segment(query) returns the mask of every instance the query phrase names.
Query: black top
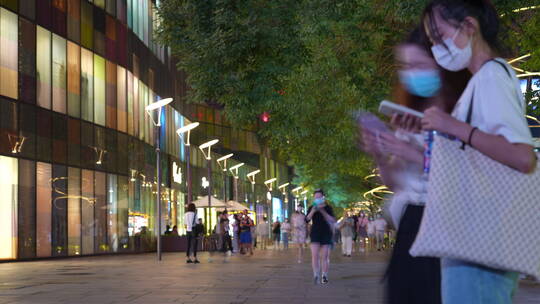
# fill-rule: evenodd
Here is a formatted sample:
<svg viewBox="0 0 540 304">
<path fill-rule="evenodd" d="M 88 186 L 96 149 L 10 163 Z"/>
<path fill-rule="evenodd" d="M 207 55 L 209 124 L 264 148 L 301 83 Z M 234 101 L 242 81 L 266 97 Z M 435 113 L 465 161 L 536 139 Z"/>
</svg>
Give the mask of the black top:
<svg viewBox="0 0 540 304">
<path fill-rule="evenodd" d="M 316 211 L 313 215 L 311 221 L 312 221 L 311 234 L 313 236 L 326 236 L 331 237 L 333 234 L 330 226 L 320 211 Z M 327 213 L 334 218 L 334 215 L 332 207 L 328 205 L 325 205 L 324 208 Z M 310 206 L 307 211 L 307 215 L 312 211 L 313 206 Z"/>
</svg>

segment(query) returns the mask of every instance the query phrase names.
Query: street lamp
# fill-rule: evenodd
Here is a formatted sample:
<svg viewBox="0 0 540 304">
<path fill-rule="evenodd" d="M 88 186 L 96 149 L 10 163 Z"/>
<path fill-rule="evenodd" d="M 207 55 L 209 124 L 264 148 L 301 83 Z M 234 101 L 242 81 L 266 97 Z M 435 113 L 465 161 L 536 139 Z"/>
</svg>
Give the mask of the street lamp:
<svg viewBox="0 0 540 304">
<path fill-rule="evenodd" d="M 238 181 L 239 177 L 238 170 L 240 167 L 244 166 L 244 163 L 240 163 L 230 168 L 229 170 L 232 174 L 234 178 L 234 183 L 235 195 L 234 193 L 235 201 L 239 202 L 238 201 Z"/>
<path fill-rule="evenodd" d="M 207 220 L 208 225 L 207 229 L 212 229 L 212 227 L 210 227 L 211 218 L 211 200 L 213 191 L 212 188 L 212 182 L 211 161 L 211 147 L 219 142 L 218 138 L 213 140 L 209 141 L 200 145 L 199 148 L 200 149 L 207 160 L 208 176 L 208 184 L 209 182 L 208 191 L 208 222 Z"/>
<path fill-rule="evenodd" d="M 166 98 L 157 101 L 145 107 L 146 112 L 151 119 L 157 133 L 156 140 L 156 155 L 157 177 L 157 194 L 156 198 L 157 202 L 158 223 L 157 236 L 157 253 L 158 261 L 162 260 L 161 259 L 161 222 L 162 218 L 161 197 L 161 174 L 160 151 L 161 127 L 161 116 L 163 108 L 174 100 L 171 98 Z M 154 118 L 152 114 L 154 110 L 158 110 L 157 121 Z"/>
<path fill-rule="evenodd" d="M 279 186 L 278 185 L 278 189 L 280 189 L 282 193 L 283 197 L 284 200 L 283 200 L 285 207 L 284 209 L 287 210 L 287 214 L 289 214 L 289 211 L 293 211 L 288 209 L 290 204 L 289 205 L 288 197 L 286 192 L 287 188 L 290 184 L 291 183 L 286 183 Z M 285 218 L 284 214 L 281 215 Z"/>
<path fill-rule="evenodd" d="M 222 180 L 224 181 L 223 186 L 223 198 L 226 203 L 227 201 L 227 191 L 226 187 L 227 183 L 227 160 L 233 156 L 232 152 L 231 154 L 226 155 L 218 159 L 217 160 L 218 165 L 222 168 L 223 174 L 224 179 Z M 220 164 L 223 162 L 223 165 Z"/>
<path fill-rule="evenodd" d="M 192 130 L 199 126 L 199 122 L 195 122 L 177 129 L 176 133 L 183 139 L 187 156 L 187 162 L 186 160 L 187 168 L 187 173 L 186 171 L 187 177 L 188 187 L 187 204 L 190 204 L 192 200 L 192 177 L 191 173 L 190 154 L 190 134 Z"/>
<path fill-rule="evenodd" d="M 268 202 L 269 209 L 272 211 L 271 214 L 274 214 L 273 213 L 272 203 L 271 201 L 272 197 L 271 192 L 273 189 L 272 184 L 278 179 L 276 178 L 271 178 L 271 179 L 264 181 L 264 183 L 266 186 L 268 190 L 266 197 Z M 270 218 L 272 219 L 272 215 Z"/>
<path fill-rule="evenodd" d="M 259 213 L 257 211 L 257 202 L 255 192 L 255 182 L 256 184 L 255 176 L 262 171 L 258 170 L 255 170 L 255 171 L 250 172 L 246 175 L 251 184 L 252 192 L 252 199 L 254 211 L 256 212 L 257 216 L 257 222 L 259 222 Z M 261 217 L 262 215 L 262 214 L 260 215 Z"/>
</svg>

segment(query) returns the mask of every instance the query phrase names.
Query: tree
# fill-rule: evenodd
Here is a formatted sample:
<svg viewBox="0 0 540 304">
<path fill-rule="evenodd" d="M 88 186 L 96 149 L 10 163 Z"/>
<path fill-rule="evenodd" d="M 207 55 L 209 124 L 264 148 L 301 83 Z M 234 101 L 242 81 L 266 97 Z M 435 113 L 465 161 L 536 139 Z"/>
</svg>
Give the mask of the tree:
<svg viewBox="0 0 540 304">
<path fill-rule="evenodd" d="M 162 42 L 168 45 L 180 59 L 179 67 L 189 75 L 188 82 L 192 89 L 188 99 L 193 102 L 216 101 L 224 106 L 224 112 L 230 121 L 238 126 L 254 125 L 262 112 L 267 113 L 268 122 L 260 123 L 259 135 L 271 148 L 276 150 L 296 168 L 297 183 L 308 186 L 325 188 L 333 203 L 346 203 L 361 200 L 361 194 L 372 186 L 362 180 L 369 174 L 374 164 L 356 148 L 356 127 L 351 114 L 356 110 L 374 110 L 379 101 L 390 96 L 394 80 L 393 47 L 417 24 L 426 0 L 405 1 L 397 0 L 326 0 L 228 1 L 164 0 L 159 10 L 162 21 L 158 34 Z M 504 24 L 511 29 L 506 40 L 523 52 L 540 53 L 538 36 L 539 18 L 538 9 L 526 13 L 512 11 L 517 8 L 534 5 L 537 1 L 509 0 L 497 0 Z M 540 70 L 539 55 L 524 65 L 532 70 Z"/>
</svg>

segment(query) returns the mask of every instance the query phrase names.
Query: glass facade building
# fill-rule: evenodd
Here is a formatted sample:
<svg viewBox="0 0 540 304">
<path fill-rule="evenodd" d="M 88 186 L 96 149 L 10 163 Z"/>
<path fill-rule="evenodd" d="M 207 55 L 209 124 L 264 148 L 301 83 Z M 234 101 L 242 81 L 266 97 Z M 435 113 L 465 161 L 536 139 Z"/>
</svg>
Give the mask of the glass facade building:
<svg viewBox="0 0 540 304">
<path fill-rule="evenodd" d="M 151 119 L 143 109 L 160 98 L 173 97 L 175 101 L 161 113 L 162 224 L 176 225 L 183 231 L 184 206 L 187 198 L 185 146 L 175 130 L 195 120 L 202 125 L 192 132 L 191 161 L 194 199 L 208 194 L 201 181 L 207 178 L 206 160 L 196 146 L 210 139 L 221 139 L 212 158 L 213 195 L 221 199 L 236 197 L 249 208 L 269 212 L 263 180 L 276 176 L 279 183 L 290 181 L 290 169 L 259 144 L 253 128 L 233 129 L 217 109 L 211 106 L 187 104 L 183 101 L 187 91 L 184 72 L 176 71 L 175 60 L 166 48 L 154 43 L 153 32 L 156 24 L 154 0 L 0 0 L 0 194 L 0 260 L 10 260 L 145 251 L 154 250 L 157 218 L 155 133 Z M 236 157 L 228 164 L 247 163 L 239 171 L 240 179 L 235 187 L 231 176 L 225 178 L 215 159 L 232 152 Z M 246 173 L 260 168 L 255 188 L 247 181 Z"/>
</svg>

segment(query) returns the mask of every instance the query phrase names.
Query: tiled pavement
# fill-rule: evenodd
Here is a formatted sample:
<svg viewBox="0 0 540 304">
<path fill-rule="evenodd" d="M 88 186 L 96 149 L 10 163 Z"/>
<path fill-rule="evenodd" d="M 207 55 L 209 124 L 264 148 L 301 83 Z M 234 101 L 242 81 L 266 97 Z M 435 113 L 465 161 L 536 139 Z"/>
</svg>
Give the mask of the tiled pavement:
<svg viewBox="0 0 540 304">
<path fill-rule="evenodd" d="M 342 258 L 335 250 L 330 273 L 330 283 L 325 286 L 313 286 L 308 254 L 301 265 L 296 262 L 292 248 L 288 252 L 270 250 L 257 252 L 254 256 L 233 256 L 225 263 L 222 255 L 216 254 L 210 256 L 205 253 L 200 255 L 201 265 L 185 264 L 183 254 L 164 253 L 163 261 L 158 264 L 154 254 L 109 256 L 11 263 L 0 263 L 0 304 L 7 303 L 283 303 L 287 304 L 304 303 L 382 303 L 380 279 L 388 256 L 383 253 L 358 254 L 352 258 Z M 524 282 L 514 301 L 519 304 L 540 303 L 540 285 Z"/>
</svg>

